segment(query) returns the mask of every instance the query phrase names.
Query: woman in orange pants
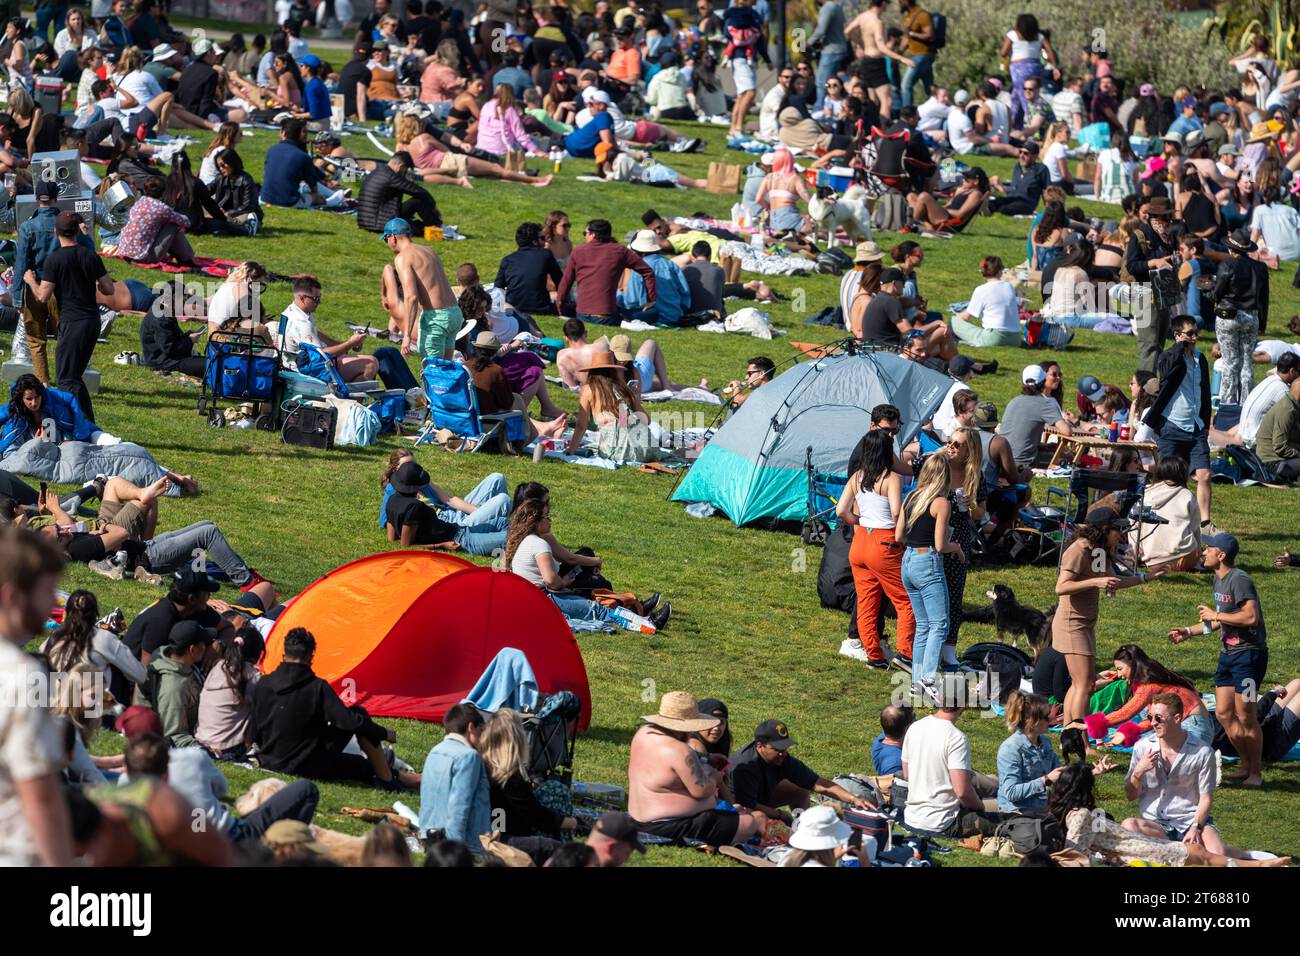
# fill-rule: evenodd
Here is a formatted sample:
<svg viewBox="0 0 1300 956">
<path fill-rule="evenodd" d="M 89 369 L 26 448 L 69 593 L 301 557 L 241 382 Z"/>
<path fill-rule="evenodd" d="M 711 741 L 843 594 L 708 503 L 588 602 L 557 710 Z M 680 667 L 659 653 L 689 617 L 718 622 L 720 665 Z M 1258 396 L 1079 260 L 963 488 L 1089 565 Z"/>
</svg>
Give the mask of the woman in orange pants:
<svg viewBox="0 0 1300 956">
<path fill-rule="evenodd" d="M 897 648 L 892 664 L 910 670 L 915 621 L 910 601 L 901 579 L 903 548 L 895 542 L 896 519 L 902 505 L 902 480 L 892 469 L 893 455 L 892 436 L 885 429 L 867 431 L 861 444 L 862 458 L 861 470 L 851 475 L 837 506 L 838 519 L 855 526 L 849 558 L 856 591 L 858 640 L 845 639 L 839 653 L 865 662 L 873 669 L 888 669 L 891 663 L 883 648 L 878 623 L 882 592 L 889 597 L 897 612 Z"/>
</svg>

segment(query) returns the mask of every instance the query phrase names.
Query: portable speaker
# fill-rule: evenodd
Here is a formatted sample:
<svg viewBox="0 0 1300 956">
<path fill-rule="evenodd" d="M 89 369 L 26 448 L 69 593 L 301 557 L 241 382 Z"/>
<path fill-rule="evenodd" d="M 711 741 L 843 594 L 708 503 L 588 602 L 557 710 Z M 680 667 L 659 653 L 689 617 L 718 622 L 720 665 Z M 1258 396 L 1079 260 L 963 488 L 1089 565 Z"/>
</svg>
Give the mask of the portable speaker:
<svg viewBox="0 0 1300 956">
<path fill-rule="evenodd" d="M 337 409 L 331 406 L 317 406 L 304 404 L 293 409 L 286 416 L 282 431 L 282 443 L 328 450 L 334 448 L 334 436 L 337 417 Z"/>
</svg>

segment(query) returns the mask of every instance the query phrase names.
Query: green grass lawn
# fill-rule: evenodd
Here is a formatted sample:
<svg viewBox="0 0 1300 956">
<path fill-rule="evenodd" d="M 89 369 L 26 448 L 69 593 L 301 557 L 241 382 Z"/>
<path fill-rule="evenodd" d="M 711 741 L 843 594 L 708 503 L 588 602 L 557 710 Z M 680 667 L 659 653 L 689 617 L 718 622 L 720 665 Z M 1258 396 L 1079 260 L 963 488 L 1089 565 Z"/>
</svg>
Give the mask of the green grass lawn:
<svg viewBox="0 0 1300 956">
<path fill-rule="evenodd" d="M 556 533 L 566 544 L 595 546 L 617 588 L 642 594 L 661 589 L 676 609 L 668 631 L 649 638 L 623 633 L 580 636 L 593 694 L 593 723 L 577 744 L 577 780 L 625 784 L 629 740 L 658 693 L 679 688 L 728 701 L 738 745 L 763 718 L 788 720 L 801 758 L 825 775 L 870 769 L 868 748 L 896 678 L 837 655 L 847 618 L 819 606 L 814 582 L 821 550 L 801 551 L 798 537 L 691 518 L 667 499 L 671 480 L 628 470 L 606 473 L 519 458 L 457 456 L 428 446 L 416 454 L 439 485 L 463 493 L 487 470 L 501 469 L 511 483 L 537 479 L 551 487 Z M 113 354 L 138 347 L 137 320 L 123 317 L 95 355 L 104 386 L 95 400 L 99 422 L 108 431 L 147 446 L 164 465 L 196 475 L 205 488 L 200 497 L 165 500 L 162 530 L 205 518 L 216 520 L 246 559 L 290 596 L 343 562 L 389 547 L 377 527 L 380 470 L 397 440 L 389 436 L 378 447 L 321 452 L 284 446 L 275 434 L 212 429 L 195 412 L 197 391 L 141 368 L 113 365 Z M 608 218 L 618 234 L 637 227 L 647 206 L 669 215 L 704 211 L 726 217 L 735 197 L 576 181 L 592 164 L 572 160 L 548 189 L 480 180 L 476 190 L 440 187 L 434 191 L 447 223 L 457 225 L 468 240 L 435 245 L 449 271 L 473 261 L 490 281 L 519 224 L 560 208 L 571 216 L 578 236 L 587 218 Z M 273 209 L 257 239 L 195 241 L 200 254 L 257 259 L 279 274 L 312 271 L 323 280 L 322 329 L 343 337 L 345 321 L 381 324 L 378 277 L 390 254 L 378 237 L 358 230 L 353 217 Z M 1256 577 L 1270 631 L 1270 681 L 1284 681 L 1300 672 L 1295 614 L 1300 573 L 1272 570 L 1271 559 L 1285 546 L 1299 544 L 1297 491 L 1215 487 L 1214 520 L 1242 539 L 1241 565 Z M 1211 591 L 1207 576 L 1178 575 L 1103 602 L 1098 634 L 1101 654 L 1132 640 L 1209 690 L 1218 652 L 1210 638 L 1172 647 L 1163 636 L 1170 627 L 1191 622 Z M 685 331 L 657 332 L 675 380 L 738 378 L 748 357 L 765 353 L 780 363 L 792 354 L 787 340 L 828 341 L 834 331 L 801 324 L 804 317 L 837 302 L 837 276 L 768 280 L 804 310 L 796 315 L 785 302 L 770 310 L 775 324 L 790 335 L 770 342 Z M 969 297 L 982 255 L 994 253 L 1011 266 L 1023 260 L 1026 220 L 978 218 L 964 235 L 950 240 L 921 240 L 929 257 L 920 272 L 921 289 L 936 309 Z M 1214 814 L 1229 843 L 1300 854 L 1298 764 L 1273 766 L 1262 794 L 1221 789 Z M 1136 361 L 1134 340 L 1081 332 L 1061 359 L 1069 388 L 1088 372 L 1125 388 Z M 980 603 L 991 584 L 1012 581 L 1021 600 L 1042 609 L 1053 603 L 1054 570 L 1040 568 L 975 569 L 969 580 L 967 604 Z M 131 616 L 160 595 L 155 588 L 109 581 L 74 566 L 64 586 L 93 588 L 105 610 L 119 604 Z M 999 359 L 1001 372 L 974 380 L 981 397 L 1003 404 L 1018 391 L 1017 369 L 1045 354 L 993 348 L 978 357 Z M 318 822 L 346 831 L 361 832 L 338 808 L 386 803 L 383 793 L 325 784 Z M 960 723 L 971 738 L 975 767 L 990 773 L 1006 728 L 971 712 Z M 398 754 L 418 767 L 443 733 L 437 725 L 387 720 L 398 730 Z M 707 152 L 663 159 L 687 175 L 704 177 L 710 160 L 746 161 L 726 151 L 722 130 L 706 126 Z M 1280 330 L 1300 302 L 1285 270 L 1274 275 L 1274 327 Z M 277 134 L 257 130 L 240 149 L 255 179 Z M 1118 818 L 1136 811 L 1123 797 L 1120 773 L 1101 778 L 1102 803 Z M 655 849 L 642 861 L 652 865 L 694 865 L 710 860 L 697 852 Z M 708 423 L 710 408 L 681 404 L 653 408 Z M 160 274 L 110 262 L 113 275 L 156 281 Z M 993 638 L 991 628 L 966 625 L 961 644 Z M 275 285 L 265 304 L 278 312 L 289 300 L 289 289 Z M 237 793 L 257 777 L 225 766 Z M 949 864 L 983 864 L 987 859 L 958 849 Z M 119 739 L 101 733 L 94 749 L 112 750 Z M 360 156 L 374 152 L 362 137 L 349 140 Z M 1009 173 L 1009 161 L 985 161 L 990 172 Z M 547 334 L 559 335 L 559 321 L 542 319 Z M 886 249 L 900 237 L 880 236 Z"/>
</svg>

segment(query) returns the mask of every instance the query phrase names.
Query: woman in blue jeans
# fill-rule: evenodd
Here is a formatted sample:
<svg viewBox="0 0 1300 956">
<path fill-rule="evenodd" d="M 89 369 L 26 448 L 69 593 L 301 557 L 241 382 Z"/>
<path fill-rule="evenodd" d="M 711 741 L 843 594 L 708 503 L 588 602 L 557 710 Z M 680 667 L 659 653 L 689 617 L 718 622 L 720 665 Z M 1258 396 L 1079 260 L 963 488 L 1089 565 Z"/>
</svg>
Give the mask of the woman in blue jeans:
<svg viewBox="0 0 1300 956">
<path fill-rule="evenodd" d="M 551 532 L 550 505 L 539 499 L 529 499 L 520 503 L 511 517 L 505 550 L 505 560 L 512 572 L 540 588 L 562 612 L 572 627 L 584 630 L 611 630 L 615 626 L 652 635 L 666 622 L 672 606 L 666 603 L 648 618 L 630 612 L 623 608 L 610 608 L 570 590 L 577 577 L 577 570 L 562 575 L 548 539 Z"/>
<path fill-rule="evenodd" d="M 960 545 L 950 540 L 951 505 L 948 496 L 951 490 L 951 469 L 946 455 L 936 454 L 927 458 L 921 470 L 916 488 L 909 494 L 900 513 L 895 538 L 906 543 L 902 566 L 902 581 L 911 602 L 916 621 L 916 630 L 913 647 L 913 689 L 931 700 L 936 698 L 938 672 L 943 644 L 947 636 L 949 612 L 948 588 L 943 561 L 943 554 L 956 553 L 963 562 L 967 559 Z"/>
<path fill-rule="evenodd" d="M 432 503 L 440 519 L 457 527 L 456 540 L 466 554 L 490 556 L 500 553 L 505 546 L 512 501 L 507 491 L 506 479 L 498 472 L 485 477 L 464 497 L 452 496 L 431 482 L 423 490 L 421 494 Z M 395 492 L 391 482 L 392 475 L 405 463 L 415 459 L 409 449 L 398 449 L 392 453 L 381 479 L 382 497 L 379 518 L 380 530 L 385 528 L 388 501 Z"/>
</svg>

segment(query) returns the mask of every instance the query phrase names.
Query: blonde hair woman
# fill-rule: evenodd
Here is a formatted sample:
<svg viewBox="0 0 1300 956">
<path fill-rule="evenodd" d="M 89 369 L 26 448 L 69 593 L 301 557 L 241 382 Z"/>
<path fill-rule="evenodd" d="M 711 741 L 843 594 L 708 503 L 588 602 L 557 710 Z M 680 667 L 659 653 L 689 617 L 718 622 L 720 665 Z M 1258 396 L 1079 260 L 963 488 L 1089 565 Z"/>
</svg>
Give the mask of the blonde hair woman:
<svg viewBox="0 0 1300 956">
<path fill-rule="evenodd" d="M 965 554 L 975 544 L 978 524 L 986 510 L 979 496 L 984 459 L 982 442 L 977 428 L 962 426 L 953 429 L 943 450 L 947 455 L 951 472 L 951 490 L 948 497 L 951 507 L 950 527 L 952 540 L 959 550 L 945 553 L 943 560 L 950 612 L 947 634 L 942 647 L 941 664 L 957 666 L 956 651 L 960 627 L 964 619 L 964 594 L 969 566 Z M 969 405 L 975 401 L 975 393 L 962 390 L 954 394 Z"/>
<path fill-rule="evenodd" d="M 937 677 L 942 649 L 948 630 L 949 602 L 943 555 L 954 552 L 966 559 L 961 547 L 950 540 L 950 524 L 952 509 L 948 496 L 951 490 L 951 468 L 947 455 L 935 454 L 927 458 L 919 474 L 917 486 L 906 498 L 896 526 L 896 540 L 906 543 L 901 574 L 916 620 L 913 660 L 914 688 L 934 700 L 937 690 Z"/>
<path fill-rule="evenodd" d="M 510 172 L 495 164 L 455 152 L 424 130 L 420 118 L 412 114 L 399 114 L 395 124 L 396 150 L 409 152 L 416 172 L 426 182 L 456 185 L 472 189 L 469 177 L 503 179 L 541 187 L 549 185 L 554 176 L 534 177 L 522 172 Z"/>
<path fill-rule="evenodd" d="M 480 742 L 479 749 L 489 775 L 491 808 L 495 812 L 500 811 L 506 837 L 548 837 L 557 841 L 563 832 L 571 832 L 576 829 L 576 820 L 548 809 L 540 803 L 528 778 L 527 763 L 530 751 L 520 715 L 511 709 L 504 708 L 491 715 L 484 728 Z"/>
<path fill-rule="evenodd" d="M 420 101 L 426 103 L 442 103 L 453 99 L 466 85 L 466 79 L 460 75 L 460 58 L 455 39 L 447 38 L 440 41 L 421 76 Z"/>
<path fill-rule="evenodd" d="M 208 323 L 210 332 L 239 330 L 249 332 L 270 342 L 263 321 L 263 312 L 260 298 L 267 276 L 265 268 L 255 261 L 247 261 L 238 266 L 229 273 L 208 303 Z"/>
</svg>

